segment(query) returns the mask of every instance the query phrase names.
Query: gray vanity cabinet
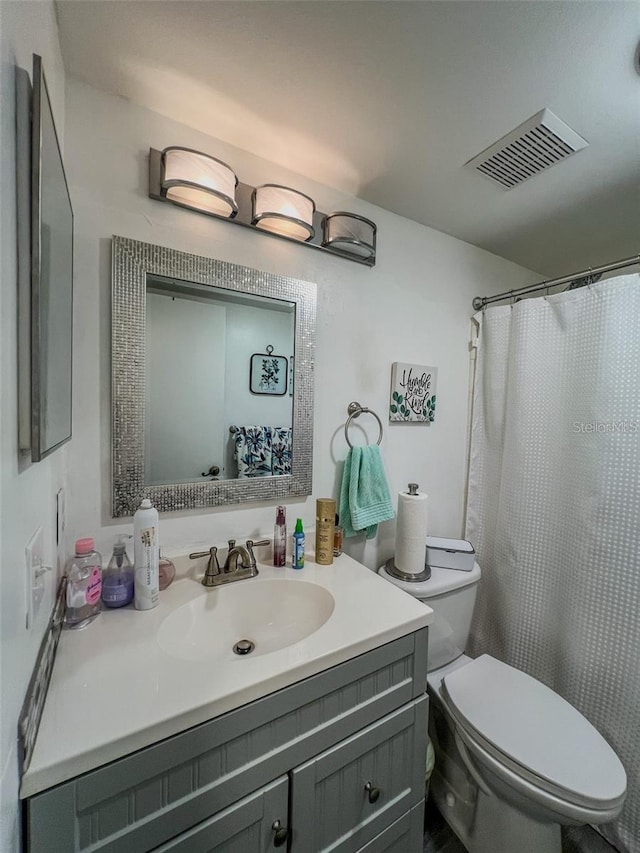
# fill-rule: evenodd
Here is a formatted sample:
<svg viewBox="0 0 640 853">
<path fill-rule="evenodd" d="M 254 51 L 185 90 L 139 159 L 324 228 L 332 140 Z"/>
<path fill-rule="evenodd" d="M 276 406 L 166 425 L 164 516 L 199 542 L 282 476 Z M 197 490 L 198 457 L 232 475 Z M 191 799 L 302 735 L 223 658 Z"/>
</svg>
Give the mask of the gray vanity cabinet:
<svg viewBox="0 0 640 853">
<path fill-rule="evenodd" d="M 421 850 L 427 719 L 426 675 L 427 632 L 424 628 L 194 727 L 31 797 L 26 803 L 27 853 L 265 853 L 278 848 L 293 853 L 417 853 Z M 272 826 L 276 820 L 289 829 L 288 838 L 277 838 Z"/>
</svg>

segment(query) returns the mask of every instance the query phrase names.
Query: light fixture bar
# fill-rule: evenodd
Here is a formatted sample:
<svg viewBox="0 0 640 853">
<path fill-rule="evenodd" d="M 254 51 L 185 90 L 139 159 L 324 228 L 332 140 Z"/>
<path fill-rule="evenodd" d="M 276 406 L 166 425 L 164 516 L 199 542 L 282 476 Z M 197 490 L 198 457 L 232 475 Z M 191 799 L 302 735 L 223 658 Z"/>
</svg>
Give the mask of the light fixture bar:
<svg viewBox="0 0 640 853">
<path fill-rule="evenodd" d="M 166 202 L 276 238 L 312 248 L 371 268 L 375 265 L 375 247 L 376 225 L 369 220 L 352 213 L 340 212 L 328 216 L 317 210 L 312 199 L 295 189 L 268 183 L 255 188 L 238 180 L 229 166 L 205 154 L 201 155 L 224 169 L 213 166 L 213 170 L 227 176 L 222 193 L 236 205 L 236 211 L 227 215 L 228 205 L 223 201 L 221 209 L 218 200 L 207 204 L 213 196 L 211 185 L 203 190 L 203 195 L 187 196 L 186 203 L 183 195 L 168 192 L 165 169 L 166 161 L 163 155 L 172 150 L 190 151 L 194 156 L 201 153 L 174 147 L 162 151 L 151 148 L 149 156 L 149 198 Z M 331 234 L 339 233 L 343 239 L 334 239 L 327 243 L 325 221 L 332 222 Z M 229 193 L 231 188 L 230 175 L 237 181 L 234 196 Z M 191 189 L 185 182 L 183 177 L 181 184 Z M 357 243 L 352 241 L 354 229 Z M 194 181 L 196 190 L 202 188 Z M 350 223 L 351 232 L 346 228 Z M 195 197 L 196 204 L 191 203 Z"/>
</svg>

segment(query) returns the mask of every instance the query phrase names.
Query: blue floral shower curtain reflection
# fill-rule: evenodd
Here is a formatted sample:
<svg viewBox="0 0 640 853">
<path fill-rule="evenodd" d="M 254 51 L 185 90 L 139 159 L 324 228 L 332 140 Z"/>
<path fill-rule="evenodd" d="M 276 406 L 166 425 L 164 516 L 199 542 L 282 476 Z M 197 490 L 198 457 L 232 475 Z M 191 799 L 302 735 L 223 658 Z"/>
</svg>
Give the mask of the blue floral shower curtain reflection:
<svg viewBox="0 0 640 853">
<path fill-rule="evenodd" d="M 291 461 L 292 429 L 288 427 L 254 426 L 231 426 L 234 439 L 234 452 L 239 478 L 291 475 Z"/>
</svg>

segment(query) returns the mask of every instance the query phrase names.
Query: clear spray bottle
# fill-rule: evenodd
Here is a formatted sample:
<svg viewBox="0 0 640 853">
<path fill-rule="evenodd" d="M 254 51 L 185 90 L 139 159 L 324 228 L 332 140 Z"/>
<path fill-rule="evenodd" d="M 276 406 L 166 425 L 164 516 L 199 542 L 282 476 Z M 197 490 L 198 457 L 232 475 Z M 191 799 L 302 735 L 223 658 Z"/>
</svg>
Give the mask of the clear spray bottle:
<svg viewBox="0 0 640 853">
<path fill-rule="evenodd" d="M 276 520 L 274 528 L 273 551 L 273 565 L 277 567 L 284 567 L 286 564 L 286 510 L 284 506 L 277 506 Z"/>
</svg>

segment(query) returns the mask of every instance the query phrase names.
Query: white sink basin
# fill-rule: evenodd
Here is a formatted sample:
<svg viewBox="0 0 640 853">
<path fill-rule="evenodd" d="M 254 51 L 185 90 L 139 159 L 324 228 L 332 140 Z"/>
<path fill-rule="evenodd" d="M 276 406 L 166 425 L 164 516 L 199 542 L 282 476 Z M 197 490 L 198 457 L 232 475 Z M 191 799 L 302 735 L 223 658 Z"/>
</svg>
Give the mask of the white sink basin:
<svg viewBox="0 0 640 853">
<path fill-rule="evenodd" d="M 197 661 L 231 656 L 240 661 L 288 647 L 313 634 L 330 618 L 335 606 L 334 597 L 328 590 L 314 583 L 289 579 L 268 579 L 254 578 L 211 589 L 203 589 L 201 595 L 177 608 L 164 619 L 158 629 L 158 642 L 163 651 L 177 659 Z M 255 645 L 250 653 L 236 657 L 233 651 L 235 644 L 246 639 Z"/>
</svg>

